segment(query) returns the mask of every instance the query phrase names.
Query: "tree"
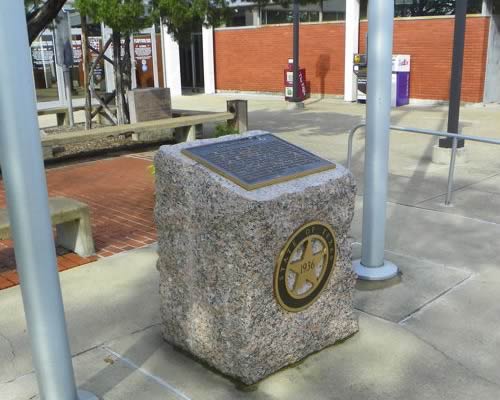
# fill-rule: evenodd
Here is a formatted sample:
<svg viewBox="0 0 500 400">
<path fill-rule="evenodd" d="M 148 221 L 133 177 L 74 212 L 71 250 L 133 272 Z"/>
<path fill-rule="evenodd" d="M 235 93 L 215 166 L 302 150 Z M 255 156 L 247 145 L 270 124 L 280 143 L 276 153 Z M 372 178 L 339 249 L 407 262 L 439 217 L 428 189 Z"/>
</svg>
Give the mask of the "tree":
<svg viewBox="0 0 500 400">
<path fill-rule="evenodd" d="M 412 3 L 396 4 L 395 15 L 399 17 L 426 16 L 445 15 L 453 15 L 455 12 L 456 4 L 456 0 L 414 0 Z M 482 0 L 468 0 L 468 13 L 480 13 L 482 6 Z"/>
<path fill-rule="evenodd" d="M 116 120 L 112 119 L 116 124 L 125 124 L 128 120 L 128 110 L 126 98 L 125 99 L 126 92 L 130 87 L 130 57 L 129 48 L 130 35 L 152 24 L 153 9 L 151 2 L 140 0 L 75 0 L 75 6 L 83 18 L 90 17 L 94 23 L 103 23 L 112 29 L 112 34 L 110 39 L 103 45 L 98 57 L 94 62 L 94 66 L 103 59 L 113 63 L 115 79 L 116 107 L 117 109 Z M 104 54 L 111 44 L 113 51 L 113 60 L 108 59 Z M 102 108 L 107 109 L 104 99 L 98 98 Z M 91 67 L 90 80 L 92 86 L 92 69 Z"/>
<path fill-rule="evenodd" d="M 217 26 L 227 21 L 232 12 L 227 0 L 75 0 L 75 6 L 79 11 L 82 18 L 82 43 L 84 34 L 83 30 L 87 17 L 95 23 L 103 23 L 112 29 L 112 38 L 102 46 L 98 56 L 90 70 L 89 87 L 92 94 L 100 103 L 99 109 L 103 109 L 108 117 L 113 123 L 122 124 L 128 122 L 128 110 L 126 98 L 126 91 L 130 89 L 131 73 L 129 46 L 130 35 L 150 26 L 161 17 L 170 32 L 177 41 L 185 43 L 191 41 L 191 33 L 202 25 Z M 112 114 L 107 106 L 110 98 L 100 98 L 93 87 L 92 69 L 103 59 L 113 64 L 115 78 L 116 102 L 117 113 L 116 117 Z M 113 49 L 113 60 L 109 59 L 104 54 L 111 45 Z M 259 6 L 269 3 L 271 0 L 256 0 Z M 274 3 L 287 5 L 291 0 L 281 0 Z M 301 3 L 317 2 L 319 0 L 300 0 Z M 86 107 L 90 108 L 89 101 Z M 86 47 L 85 42 L 82 47 Z"/>
<path fill-rule="evenodd" d="M 66 2 L 66 0 L 48 0 L 44 1 L 38 0 L 25 0 L 25 7 L 27 11 L 27 20 L 29 41 L 30 45 L 56 17 Z"/>
<path fill-rule="evenodd" d="M 218 26 L 227 21 L 231 13 L 231 9 L 227 6 L 227 0 L 153 0 L 153 7 L 155 16 L 162 17 L 164 22 L 167 26 L 168 30 L 178 42 L 189 42 L 191 39 L 191 33 L 204 24 L 208 26 Z"/>
</svg>

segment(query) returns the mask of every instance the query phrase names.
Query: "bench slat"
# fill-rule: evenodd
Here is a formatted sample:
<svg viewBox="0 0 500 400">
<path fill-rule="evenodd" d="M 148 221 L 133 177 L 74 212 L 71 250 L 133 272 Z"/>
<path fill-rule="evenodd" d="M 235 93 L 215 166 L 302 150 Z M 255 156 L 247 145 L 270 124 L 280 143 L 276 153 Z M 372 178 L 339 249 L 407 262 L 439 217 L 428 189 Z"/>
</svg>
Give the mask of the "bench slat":
<svg viewBox="0 0 500 400">
<path fill-rule="evenodd" d="M 87 131 L 68 132 L 59 134 L 46 136 L 42 138 L 42 144 L 46 146 L 76 143 L 88 140 L 110 137 L 116 137 L 121 135 L 134 133 L 138 130 L 151 128 L 158 129 L 170 129 L 201 124 L 209 122 L 223 122 L 231 119 L 235 116 L 229 112 L 222 112 L 218 113 L 213 113 L 197 115 L 193 115 L 143 122 L 133 124 L 98 128 Z"/>
<path fill-rule="evenodd" d="M 68 108 L 66 107 L 54 107 L 56 108 L 51 108 L 41 109 L 37 111 L 38 115 L 45 115 L 60 114 L 64 114 L 68 112 Z M 85 106 L 73 106 L 73 112 L 85 110 Z"/>
</svg>

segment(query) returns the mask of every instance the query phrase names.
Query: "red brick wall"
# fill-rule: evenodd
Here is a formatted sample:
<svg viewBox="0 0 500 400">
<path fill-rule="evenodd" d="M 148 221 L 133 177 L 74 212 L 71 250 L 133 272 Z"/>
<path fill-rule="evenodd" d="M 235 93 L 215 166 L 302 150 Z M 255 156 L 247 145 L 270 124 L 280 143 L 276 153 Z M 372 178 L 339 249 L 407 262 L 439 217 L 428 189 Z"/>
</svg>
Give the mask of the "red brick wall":
<svg viewBox="0 0 500 400">
<path fill-rule="evenodd" d="M 216 89 L 221 90 L 230 90 L 276 92 L 283 92 L 283 69 L 287 64 L 287 59 L 292 57 L 292 25 L 268 26 L 252 29 L 215 30 L 215 53 Z M 411 98 L 444 100 L 448 99 L 453 39 L 453 18 L 431 18 L 427 19 L 395 19 L 394 54 L 408 54 L 412 55 L 410 94 Z M 313 93 L 343 94 L 344 66 L 344 23 L 326 23 L 324 24 L 301 24 L 301 66 L 306 68 L 306 74 Z M 462 100 L 470 102 L 482 102 L 488 41 L 489 17 L 468 17 L 467 23 L 465 57 L 462 93 Z M 360 26 L 360 46 L 364 51 L 367 22 L 363 21 Z"/>
<path fill-rule="evenodd" d="M 431 19 L 409 19 L 395 20 L 393 54 L 411 54 L 410 97 L 418 99 L 426 99 L 447 100 L 449 96 L 449 84 L 451 68 L 454 22 L 453 18 L 435 18 Z M 469 17 L 467 21 L 462 89 L 462 100 L 469 102 L 481 102 L 483 97 L 489 26 L 489 17 Z M 367 21 L 362 21 L 360 28 L 360 49 L 364 52 L 367 27 Z"/>
<path fill-rule="evenodd" d="M 290 24 L 283 26 L 265 26 L 253 29 L 215 30 L 215 54 L 216 88 L 220 90 L 232 90 L 274 92 L 283 92 L 283 69 L 287 67 L 287 60 L 292 57 L 292 28 Z M 326 23 L 324 24 L 301 24 L 300 55 L 300 61 L 301 67 L 306 68 L 306 81 L 310 81 L 312 93 L 343 94 L 344 66 L 344 23 Z"/>
</svg>

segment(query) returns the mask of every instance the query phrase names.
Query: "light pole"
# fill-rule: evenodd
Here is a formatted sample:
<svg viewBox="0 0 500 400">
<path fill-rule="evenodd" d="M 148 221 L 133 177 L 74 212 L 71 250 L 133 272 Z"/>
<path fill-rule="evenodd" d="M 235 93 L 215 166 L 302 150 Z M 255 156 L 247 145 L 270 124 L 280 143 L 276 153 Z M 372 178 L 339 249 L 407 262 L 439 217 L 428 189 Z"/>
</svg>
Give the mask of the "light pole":
<svg viewBox="0 0 500 400">
<path fill-rule="evenodd" d="M 395 277 L 399 269 L 392 263 L 384 259 L 385 242 L 386 208 L 388 177 L 389 135 L 391 104 L 392 59 L 394 1 L 380 0 L 369 0 L 368 5 L 369 36 L 368 47 L 368 58 L 369 62 L 367 84 L 366 119 L 367 123 L 364 171 L 364 190 L 363 213 L 362 242 L 362 258 L 353 263 L 353 267 L 360 280 L 385 280 Z"/>
<path fill-rule="evenodd" d="M 467 4 L 467 0 L 456 0 L 453 50 L 452 61 L 452 67 L 450 83 L 449 108 L 448 113 L 448 124 L 447 131 L 450 133 L 459 133 L 459 123 L 462 81 L 466 24 Z M 444 148 L 453 148 L 453 139 L 449 138 L 444 138 L 439 140 L 439 147 Z M 459 148 L 464 147 L 464 140 L 460 140 L 455 144 Z"/>
<path fill-rule="evenodd" d="M 299 72 L 300 68 L 299 51 L 299 40 L 300 18 L 300 5 L 299 0 L 294 0 L 293 5 L 293 96 L 289 107 L 293 109 L 298 108 L 303 108 L 304 105 L 299 95 Z"/>
<path fill-rule="evenodd" d="M 17 268 L 20 281 L 26 319 L 41 400 L 56 400 L 97 399 L 89 392 L 77 392 L 68 340 L 48 203 L 48 198 L 36 108 L 34 88 L 24 6 L 22 0 L 0 1 L 0 54 L 6 55 L 0 63 L 0 159 L 14 243 Z"/>
</svg>

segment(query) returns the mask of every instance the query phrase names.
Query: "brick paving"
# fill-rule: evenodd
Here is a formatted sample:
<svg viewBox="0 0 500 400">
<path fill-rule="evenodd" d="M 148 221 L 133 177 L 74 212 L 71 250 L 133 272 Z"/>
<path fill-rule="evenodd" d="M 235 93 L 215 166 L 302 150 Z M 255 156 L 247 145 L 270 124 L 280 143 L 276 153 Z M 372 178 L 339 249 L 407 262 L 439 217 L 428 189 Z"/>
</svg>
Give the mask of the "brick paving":
<svg viewBox="0 0 500 400">
<path fill-rule="evenodd" d="M 150 245 L 156 241 L 156 232 L 153 219 L 154 199 L 154 180 L 148 169 L 152 162 L 153 152 L 76 164 L 47 170 L 47 179 L 49 196 L 66 196 L 86 203 L 90 207 L 92 228 L 96 249 L 96 256 L 83 258 L 58 246 L 57 250 L 59 271 L 65 270 L 125 251 Z M 0 241 L 0 290 L 18 284 L 12 241 Z M 6 207 L 3 184 L 0 180 L 0 207 Z"/>
</svg>

